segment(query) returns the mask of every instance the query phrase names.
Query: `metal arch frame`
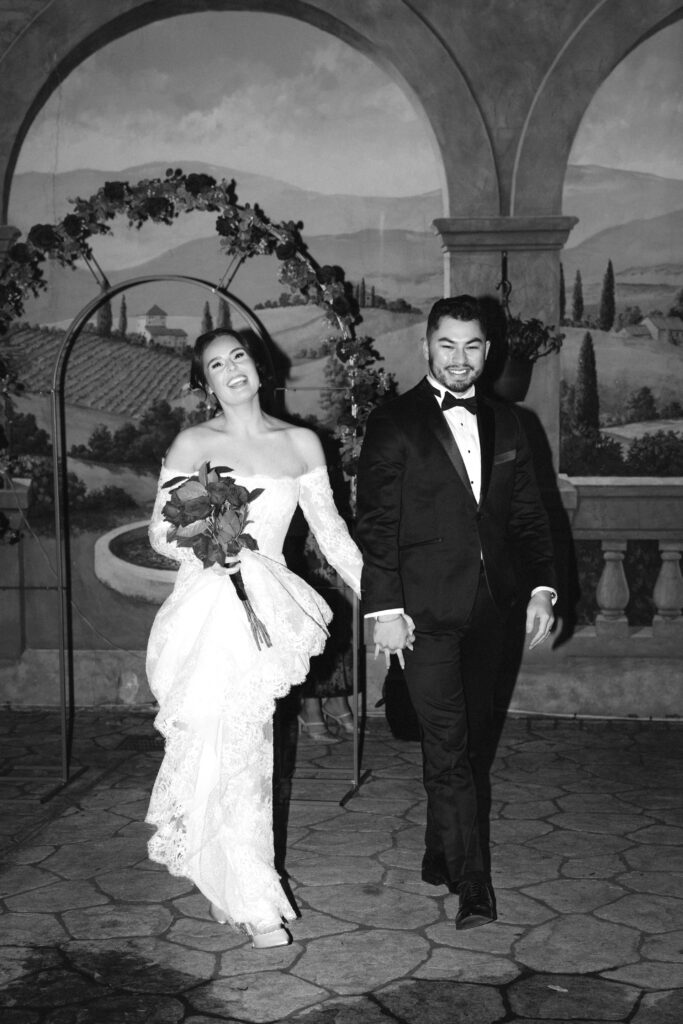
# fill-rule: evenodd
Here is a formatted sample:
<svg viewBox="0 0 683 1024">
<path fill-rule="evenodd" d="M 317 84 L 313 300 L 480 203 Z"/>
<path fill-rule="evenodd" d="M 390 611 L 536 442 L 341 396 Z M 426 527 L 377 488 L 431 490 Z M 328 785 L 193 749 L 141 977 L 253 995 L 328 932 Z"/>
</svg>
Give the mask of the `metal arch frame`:
<svg viewBox="0 0 683 1024">
<path fill-rule="evenodd" d="M 53 440 L 52 463 L 54 486 L 54 519 L 57 553 L 57 587 L 59 598 L 59 673 L 60 695 L 61 765 L 60 783 L 42 799 L 47 800 L 69 783 L 73 734 L 74 694 L 72 608 L 72 586 L 70 564 L 68 505 L 68 480 L 64 388 L 68 362 L 73 346 L 90 318 L 107 302 L 126 290 L 152 283 L 178 282 L 197 286 L 220 296 L 242 314 L 264 343 L 263 347 L 272 370 L 272 358 L 265 341 L 265 329 L 246 304 L 223 288 L 204 279 L 185 275 L 161 274 L 132 278 L 106 288 L 80 311 L 73 320 L 60 346 L 54 366 L 51 393 L 51 407 Z M 358 657 L 359 613 L 358 600 L 353 594 L 353 695 L 355 719 L 358 723 Z M 351 792 L 344 797 L 344 802 L 360 787 L 358 724 L 354 736 L 354 773 Z"/>
<path fill-rule="evenodd" d="M 147 284 L 175 282 L 196 285 L 214 294 L 218 294 L 241 313 L 263 340 L 264 336 L 263 327 L 248 307 L 239 299 L 209 281 L 184 275 L 149 275 L 126 280 L 113 286 L 108 285 L 98 296 L 81 309 L 70 325 L 59 349 L 54 366 L 51 393 L 51 411 L 53 442 L 52 463 L 54 486 L 54 518 L 57 554 L 57 588 L 59 599 L 59 657 L 61 760 L 61 782 L 44 800 L 53 795 L 70 781 L 71 752 L 73 735 L 74 693 L 72 609 L 68 507 L 68 479 L 64 387 L 69 357 L 76 341 L 90 318 L 106 303 L 124 291 Z"/>
</svg>

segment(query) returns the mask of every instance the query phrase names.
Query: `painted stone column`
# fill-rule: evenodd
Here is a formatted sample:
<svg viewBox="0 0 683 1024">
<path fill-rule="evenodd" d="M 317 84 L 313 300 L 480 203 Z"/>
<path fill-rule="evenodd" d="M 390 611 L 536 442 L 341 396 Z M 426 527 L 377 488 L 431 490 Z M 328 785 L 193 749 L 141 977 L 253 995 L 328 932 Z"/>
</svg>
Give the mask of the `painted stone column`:
<svg viewBox="0 0 683 1024">
<path fill-rule="evenodd" d="M 0 659 L 17 659 L 21 654 L 25 645 L 25 623 L 23 593 L 23 546 L 21 540 L 17 544 L 9 545 L 0 543 L 0 621 L 4 625 L 0 635 Z M 27 507 L 25 501 L 11 490 L 0 483 L 0 508 L 7 517 L 12 528 L 19 528 L 21 522 L 16 509 Z M 19 233 L 17 229 L 5 224 L 0 224 L 0 264 Z M 0 335 L 0 356 L 2 353 L 2 339 Z"/>
<path fill-rule="evenodd" d="M 0 263 L 1 263 L 13 242 L 17 238 L 20 233 L 18 230 L 10 225 L 0 224 Z"/>
<path fill-rule="evenodd" d="M 508 277 L 512 288 L 509 301 L 511 313 L 526 318 L 535 317 L 550 325 L 557 325 L 559 320 L 559 291 L 560 253 L 577 218 L 560 216 L 532 217 L 442 218 L 433 222 L 441 237 L 444 260 L 444 296 L 464 293 L 501 299 L 502 253 L 508 253 Z M 547 436 L 556 466 L 559 449 L 559 411 L 560 359 L 556 353 L 536 361 L 534 366 L 531 384 L 525 403 L 537 416 Z"/>
</svg>

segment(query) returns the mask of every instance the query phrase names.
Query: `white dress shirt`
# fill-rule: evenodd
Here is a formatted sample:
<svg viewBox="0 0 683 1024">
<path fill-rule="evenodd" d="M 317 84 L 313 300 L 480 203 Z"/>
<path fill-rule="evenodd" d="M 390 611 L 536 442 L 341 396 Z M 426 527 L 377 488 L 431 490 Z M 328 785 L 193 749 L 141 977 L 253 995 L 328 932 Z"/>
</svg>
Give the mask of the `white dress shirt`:
<svg viewBox="0 0 683 1024">
<path fill-rule="evenodd" d="M 481 492 L 481 457 L 480 444 L 476 416 L 460 405 L 444 411 L 444 416 L 462 457 L 476 501 L 479 503 Z M 436 400 L 440 406 L 447 389 L 428 374 L 427 380 L 433 388 L 439 392 L 439 396 Z M 472 386 L 465 391 L 453 396 L 462 399 L 473 397 L 476 389 Z"/>
</svg>

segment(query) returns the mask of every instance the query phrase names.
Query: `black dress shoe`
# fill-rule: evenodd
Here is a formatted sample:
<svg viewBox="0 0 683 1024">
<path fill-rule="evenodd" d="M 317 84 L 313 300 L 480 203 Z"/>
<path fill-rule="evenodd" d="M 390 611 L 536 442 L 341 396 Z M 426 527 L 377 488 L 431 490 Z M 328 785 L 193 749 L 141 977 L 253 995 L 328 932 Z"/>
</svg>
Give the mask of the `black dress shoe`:
<svg viewBox="0 0 683 1024">
<path fill-rule="evenodd" d="M 495 896 L 491 884 L 483 881 L 465 881 L 458 886 L 459 906 L 455 921 L 456 931 L 475 927 L 495 921 L 497 917 L 495 905 Z"/>
</svg>

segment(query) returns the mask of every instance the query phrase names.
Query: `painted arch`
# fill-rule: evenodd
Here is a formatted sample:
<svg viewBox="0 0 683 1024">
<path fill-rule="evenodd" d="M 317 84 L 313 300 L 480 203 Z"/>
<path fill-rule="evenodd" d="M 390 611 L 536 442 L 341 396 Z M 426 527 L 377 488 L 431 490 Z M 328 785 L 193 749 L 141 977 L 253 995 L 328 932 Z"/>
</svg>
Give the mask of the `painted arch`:
<svg viewBox="0 0 683 1024">
<path fill-rule="evenodd" d="M 511 214 L 517 216 L 552 214 L 561 212 L 563 186 L 570 152 L 581 122 L 596 92 L 618 64 L 641 43 L 662 29 L 683 17 L 683 5 L 677 0 L 651 0 L 647 3 L 625 4 L 619 0 L 597 0 L 557 54 L 535 96 L 519 139 L 512 177 L 511 198 Z"/>
<path fill-rule="evenodd" d="M 359 5 L 351 0 L 241 0 L 206 0 L 201 10 L 222 11 L 250 11 L 291 16 L 338 37 L 373 60 L 399 84 L 423 118 L 433 140 L 433 148 L 441 167 L 445 216 L 485 216 L 499 213 L 499 188 L 492 146 L 480 109 L 446 41 L 404 0 L 396 0 L 391 18 L 374 16 L 372 4 Z M 4 115 L 0 135 L 0 179 L 2 183 L 2 220 L 6 222 L 11 181 L 18 156 L 30 124 L 53 91 L 83 60 L 112 41 L 143 26 L 170 17 L 198 12 L 195 0 L 111 0 L 105 5 L 68 0 L 55 0 L 36 15 L 14 39 L 3 39 L 0 27 L 0 101 Z M 27 22 L 32 8 L 26 2 Z M 458 111 L 455 131 L 453 111 Z"/>
</svg>

